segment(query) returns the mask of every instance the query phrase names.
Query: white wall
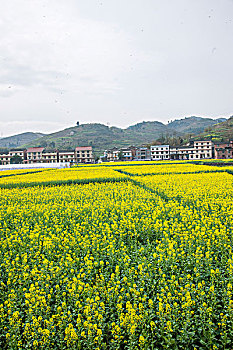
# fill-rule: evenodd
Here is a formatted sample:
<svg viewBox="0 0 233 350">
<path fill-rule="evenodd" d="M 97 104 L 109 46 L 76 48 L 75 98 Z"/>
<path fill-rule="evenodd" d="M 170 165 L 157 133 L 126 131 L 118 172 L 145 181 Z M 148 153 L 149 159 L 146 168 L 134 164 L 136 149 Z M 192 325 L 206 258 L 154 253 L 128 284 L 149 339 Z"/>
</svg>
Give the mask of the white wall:
<svg viewBox="0 0 233 350">
<path fill-rule="evenodd" d="M 4 165 L 0 165 L 0 171 L 7 170 L 27 169 L 31 169 L 52 168 L 68 168 L 70 167 L 70 163 L 68 162 L 66 163 L 42 163 L 24 164 L 14 164 Z"/>
</svg>

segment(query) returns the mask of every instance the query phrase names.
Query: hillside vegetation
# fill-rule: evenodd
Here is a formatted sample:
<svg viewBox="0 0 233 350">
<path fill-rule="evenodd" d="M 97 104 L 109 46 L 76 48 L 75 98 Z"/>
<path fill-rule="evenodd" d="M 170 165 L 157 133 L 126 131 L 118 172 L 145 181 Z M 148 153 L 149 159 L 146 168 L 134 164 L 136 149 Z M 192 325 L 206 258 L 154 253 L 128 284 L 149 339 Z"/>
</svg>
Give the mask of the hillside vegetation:
<svg viewBox="0 0 233 350">
<path fill-rule="evenodd" d="M 211 139 L 214 141 L 226 141 L 230 139 L 233 139 L 233 116 L 227 120 L 219 124 L 214 125 L 211 127 L 206 128 L 205 132 L 201 133 L 199 136 L 199 138 L 206 138 Z"/>
<path fill-rule="evenodd" d="M 29 143 L 42 137 L 46 135 L 45 134 L 39 133 L 30 132 L 27 132 L 23 133 L 7 137 L 0 139 L 0 148 L 18 148 L 25 144 L 25 143 Z"/>
<path fill-rule="evenodd" d="M 166 125 L 160 122 L 156 121 L 138 123 L 125 129 L 114 127 L 109 127 L 105 125 L 96 123 L 90 124 L 82 124 L 82 125 L 69 128 L 50 134 L 28 143 L 24 146 L 41 146 L 49 148 L 72 149 L 76 146 L 92 146 L 96 154 L 100 154 L 106 149 L 114 147 L 127 147 L 131 145 L 138 146 L 149 143 L 163 136 L 183 136 L 188 133 L 196 134 L 198 132 L 203 132 L 208 127 L 220 122 L 225 119 L 215 119 L 196 117 L 192 117 L 179 120 L 175 120 Z"/>
</svg>

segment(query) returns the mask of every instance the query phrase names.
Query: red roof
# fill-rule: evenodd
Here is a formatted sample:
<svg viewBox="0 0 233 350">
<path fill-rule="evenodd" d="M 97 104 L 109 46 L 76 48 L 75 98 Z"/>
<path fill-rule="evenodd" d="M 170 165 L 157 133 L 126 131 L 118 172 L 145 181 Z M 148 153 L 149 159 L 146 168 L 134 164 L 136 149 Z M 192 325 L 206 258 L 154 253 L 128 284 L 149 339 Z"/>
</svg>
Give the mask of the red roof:
<svg viewBox="0 0 233 350">
<path fill-rule="evenodd" d="M 27 152 L 41 152 L 45 149 L 42 147 L 31 147 L 33 148 L 29 148 L 28 147 Z"/>
<path fill-rule="evenodd" d="M 76 147 L 75 151 L 76 150 L 77 151 L 81 151 L 90 150 L 91 151 L 92 150 L 92 146 L 88 146 L 84 147 Z"/>
</svg>

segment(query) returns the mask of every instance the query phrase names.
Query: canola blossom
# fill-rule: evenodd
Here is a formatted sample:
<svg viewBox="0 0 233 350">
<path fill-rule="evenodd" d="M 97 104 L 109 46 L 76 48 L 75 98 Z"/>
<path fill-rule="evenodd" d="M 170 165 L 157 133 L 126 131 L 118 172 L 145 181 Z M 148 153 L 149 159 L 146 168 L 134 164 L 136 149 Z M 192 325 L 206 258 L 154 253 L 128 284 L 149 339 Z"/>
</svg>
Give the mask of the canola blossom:
<svg viewBox="0 0 233 350">
<path fill-rule="evenodd" d="M 9 176 L 13 176 L 22 174 L 33 173 L 37 173 L 43 171 L 43 169 L 39 168 L 35 169 L 21 169 L 5 170 L 1 170 L 0 173 L 0 178 Z"/>
<path fill-rule="evenodd" d="M 163 173 L 150 174 L 150 165 L 144 165 L 139 177 L 138 169 L 131 175 L 122 174 L 109 165 L 105 166 L 44 171 L 40 173 L 1 178 L 0 199 L 0 263 L 1 267 L 0 296 L 0 349 L 126 349 L 231 349 L 233 342 L 233 228 L 232 175 L 225 171 L 215 173 L 209 165 L 206 172 L 202 165 L 188 165 L 198 170 L 188 173 L 181 169 L 179 164 L 173 164 L 173 173 L 170 164 L 163 164 Z M 90 183 L 64 183 L 68 180 L 78 181 L 90 179 Z M 28 188 L 28 183 L 34 186 Z"/>
<path fill-rule="evenodd" d="M 226 167 L 222 168 L 214 166 L 203 165 L 189 164 L 191 163 L 171 164 L 171 161 L 170 163 L 164 164 L 159 163 L 151 165 L 143 166 L 137 165 L 139 166 L 122 166 L 118 168 L 118 172 L 119 170 L 129 175 L 137 175 L 139 176 L 144 175 L 167 174 L 171 174 L 175 173 L 179 174 L 186 173 L 211 172 L 222 172 L 233 168 L 231 167 Z"/>
<path fill-rule="evenodd" d="M 20 175 L 18 174 L 14 176 L 8 177 L 0 177 L 0 187 L 4 188 L 21 187 L 31 186 L 38 185 L 52 185 L 68 183 L 70 184 L 75 183 L 83 183 L 96 180 L 105 182 L 103 181 L 117 180 L 125 178 L 125 175 L 115 171 L 112 169 L 107 169 L 103 167 L 92 167 L 90 172 L 90 167 L 73 167 L 75 168 L 57 169 L 53 170 L 49 169 L 44 170 L 33 174 L 27 173 Z"/>
</svg>

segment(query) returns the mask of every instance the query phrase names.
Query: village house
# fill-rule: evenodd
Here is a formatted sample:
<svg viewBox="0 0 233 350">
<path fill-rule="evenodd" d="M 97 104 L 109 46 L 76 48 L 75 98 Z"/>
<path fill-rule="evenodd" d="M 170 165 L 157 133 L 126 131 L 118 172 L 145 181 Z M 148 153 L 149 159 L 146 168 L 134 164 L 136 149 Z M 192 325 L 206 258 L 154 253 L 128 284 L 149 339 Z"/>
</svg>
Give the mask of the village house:
<svg viewBox="0 0 233 350">
<path fill-rule="evenodd" d="M 130 147 L 126 148 L 121 148 L 120 153 L 121 160 L 128 161 L 133 160 L 135 157 L 135 147 Z"/>
<path fill-rule="evenodd" d="M 178 149 L 178 159 L 181 160 L 185 160 L 194 159 L 195 157 L 195 151 L 194 147 L 184 146 L 180 146 Z"/>
<path fill-rule="evenodd" d="M 115 161 L 119 160 L 119 156 L 120 150 L 118 148 L 114 147 L 114 148 L 107 150 L 104 151 L 104 156 L 103 158 L 108 161 Z"/>
<path fill-rule="evenodd" d="M 13 149 L 9 151 L 9 153 L 10 157 L 17 156 L 21 158 L 22 162 L 25 162 L 26 156 L 26 150 L 24 149 Z"/>
<path fill-rule="evenodd" d="M 75 163 L 75 151 L 73 150 L 61 150 L 63 151 L 59 151 L 58 156 L 58 161 L 62 163 Z"/>
<path fill-rule="evenodd" d="M 169 145 L 152 145 L 149 150 L 147 147 L 136 147 L 123 148 L 119 149 L 115 147 L 115 148 L 109 150 L 105 150 L 103 159 L 108 161 L 127 160 L 154 160 L 158 161 L 163 160 L 191 160 L 210 159 L 214 158 L 219 159 L 228 159 L 233 158 L 233 141 L 218 143 L 214 145 L 211 140 L 198 140 L 194 141 L 190 141 L 187 145 L 174 147 L 170 147 Z"/>
<path fill-rule="evenodd" d="M 15 156 L 21 157 L 23 163 L 29 164 L 40 163 L 55 163 L 59 162 L 64 163 L 94 163 L 94 158 L 92 150 L 92 147 L 88 146 L 86 147 L 78 147 L 74 150 L 60 150 L 62 151 L 54 150 L 47 150 L 43 147 L 31 147 L 27 149 L 21 149 L 11 150 L 8 152 L 4 152 L 0 153 L 0 165 L 7 165 L 11 163 L 11 159 Z"/>
<path fill-rule="evenodd" d="M 191 159 L 189 160 L 200 159 L 209 159 L 213 157 L 213 145 L 212 141 L 208 140 L 210 141 L 200 140 L 202 141 L 191 141 L 188 145 L 184 146 L 174 147 L 170 149 L 170 158 L 173 160 L 186 160 Z"/>
<path fill-rule="evenodd" d="M 75 150 L 75 161 L 78 163 L 92 163 L 94 162 L 94 158 L 92 148 L 91 146 L 88 146 L 84 147 L 76 147 Z"/>
<path fill-rule="evenodd" d="M 42 162 L 45 163 L 54 163 L 58 162 L 58 151 L 54 150 L 48 151 L 50 150 L 43 150 L 42 155 Z"/>
<path fill-rule="evenodd" d="M 115 147 L 114 148 L 107 150 L 104 151 L 104 155 L 103 159 L 104 159 L 107 161 L 120 161 L 118 160 L 125 161 L 130 161 L 134 159 L 135 159 L 136 152 L 136 148 L 135 147 L 131 147 L 121 148 L 119 149 Z"/>
<path fill-rule="evenodd" d="M 150 160 L 151 158 L 150 153 L 150 149 L 146 147 L 138 147 L 137 149 L 136 147 L 135 156 L 135 160 Z"/>
<path fill-rule="evenodd" d="M 25 161 L 27 164 L 38 163 L 42 162 L 42 153 L 44 150 L 44 148 L 42 147 L 31 147 L 26 150 L 26 159 Z"/>
<path fill-rule="evenodd" d="M 179 160 L 179 147 L 171 147 L 170 150 L 170 159 L 173 160 Z"/>
<path fill-rule="evenodd" d="M 169 160 L 170 158 L 170 146 L 168 145 L 154 145 L 150 147 L 151 160 Z"/>
<path fill-rule="evenodd" d="M 0 155 L 0 164 L 2 165 L 6 165 L 10 164 L 11 155 L 10 157 L 9 153 L 3 152 L 1 152 Z"/>
<path fill-rule="evenodd" d="M 223 142 L 214 144 L 214 158 L 219 159 L 233 159 L 233 140 L 232 140 L 228 142 Z"/>
<path fill-rule="evenodd" d="M 213 158 L 213 142 L 209 140 L 201 140 L 199 141 L 194 141 L 193 144 L 194 150 L 194 154 L 196 159 L 201 159 L 206 158 L 204 159 L 209 159 Z"/>
<path fill-rule="evenodd" d="M 21 158 L 22 163 L 24 163 L 26 158 L 26 151 L 22 149 L 14 149 L 16 150 L 11 150 L 8 152 L 4 152 L 0 153 L 0 164 L 3 165 L 7 165 L 11 163 L 11 161 L 12 157 L 17 156 Z"/>
</svg>

